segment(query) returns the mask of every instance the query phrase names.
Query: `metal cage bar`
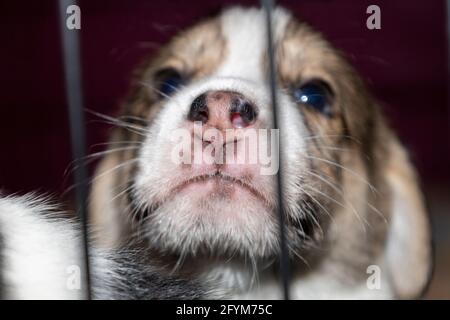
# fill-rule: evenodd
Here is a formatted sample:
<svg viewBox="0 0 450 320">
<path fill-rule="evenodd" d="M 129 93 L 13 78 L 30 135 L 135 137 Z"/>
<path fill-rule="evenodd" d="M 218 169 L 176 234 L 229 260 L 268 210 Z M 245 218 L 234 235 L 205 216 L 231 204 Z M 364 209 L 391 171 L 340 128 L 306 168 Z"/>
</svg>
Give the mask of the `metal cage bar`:
<svg viewBox="0 0 450 320">
<path fill-rule="evenodd" d="M 284 209 L 282 192 L 283 178 L 281 173 L 282 169 L 281 148 L 281 137 L 278 106 L 277 91 L 277 82 L 275 58 L 275 53 L 273 43 L 272 16 L 272 10 L 275 5 L 275 0 L 261 0 L 261 4 L 266 13 L 267 50 L 269 63 L 269 81 L 271 101 L 272 105 L 274 130 L 278 130 L 279 134 L 278 159 L 279 167 L 277 175 L 277 190 L 278 212 L 279 226 L 280 248 L 280 271 L 281 283 L 283 291 L 283 296 L 285 300 L 289 300 L 290 294 L 289 289 L 290 273 L 289 258 L 286 235 L 285 220 L 286 219 Z"/>
<path fill-rule="evenodd" d="M 82 249 L 81 255 L 83 259 L 83 270 L 85 289 L 85 299 L 91 299 L 90 272 L 89 254 L 88 231 L 87 222 L 88 216 L 86 202 L 88 196 L 87 181 L 87 170 L 83 162 L 86 152 L 86 146 L 85 127 L 83 101 L 82 78 L 80 57 L 79 30 L 69 30 L 66 25 L 67 9 L 70 5 L 76 5 L 76 1 L 72 0 L 59 0 L 60 33 L 63 53 L 66 94 L 69 116 L 71 138 L 72 154 L 75 165 L 74 176 L 76 204 L 76 209 L 80 220 L 82 231 L 81 247 Z"/>
</svg>

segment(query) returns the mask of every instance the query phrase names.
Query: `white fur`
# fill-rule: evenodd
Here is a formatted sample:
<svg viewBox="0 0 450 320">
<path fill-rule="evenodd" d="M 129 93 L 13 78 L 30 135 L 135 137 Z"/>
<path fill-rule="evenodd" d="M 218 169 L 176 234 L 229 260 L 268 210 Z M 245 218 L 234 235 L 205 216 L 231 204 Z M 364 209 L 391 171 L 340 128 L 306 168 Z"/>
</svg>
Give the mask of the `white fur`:
<svg viewBox="0 0 450 320">
<path fill-rule="evenodd" d="M 227 56 L 216 72 L 216 76 L 221 77 L 227 77 L 240 78 L 254 81 L 263 84 L 266 82 L 266 77 L 261 67 L 261 59 L 267 52 L 266 18 L 264 10 L 255 8 L 247 9 L 237 7 L 224 12 L 221 17 L 221 29 L 226 41 L 227 47 Z M 290 13 L 278 7 L 273 13 L 274 40 L 277 41 L 283 33 L 287 23 L 290 18 Z"/>
<path fill-rule="evenodd" d="M 2 299 L 8 299 L 69 300 L 86 298 L 86 287 L 84 281 L 84 258 L 82 252 L 80 228 L 75 221 L 67 218 L 58 217 L 61 213 L 57 211 L 57 207 L 51 203 L 49 199 L 30 194 L 24 196 L 0 197 L 0 233 L 1 245 L 0 249 L 1 261 L 0 272 L 2 287 Z M 142 279 L 153 275 L 156 269 L 151 266 L 142 267 L 140 257 L 144 253 L 133 250 L 109 251 L 90 246 L 89 257 L 91 280 L 91 291 L 93 299 L 131 299 L 143 292 L 143 296 L 158 297 L 160 293 L 146 292 L 146 286 L 142 283 Z M 162 293 L 167 293 L 161 287 Z M 152 284 L 147 284 L 150 289 Z"/>
<path fill-rule="evenodd" d="M 29 196 L 0 198 L 0 228 L 3 239 L 4 252 L 2 252 L 4 268 L 2 275 L 6 286 L 7 297 L 13 299 L 79 299 L 83 293 L 79 290 L 68 290 L 67 283 L 69 277 L 68 268 L 73 265 L 80 266 L 80 257 L 78 249 L 79 237 L 73 225 L 50 216 L 56 212 L 56 208 L 47 201 L 28 194 Z"/>
</svg>

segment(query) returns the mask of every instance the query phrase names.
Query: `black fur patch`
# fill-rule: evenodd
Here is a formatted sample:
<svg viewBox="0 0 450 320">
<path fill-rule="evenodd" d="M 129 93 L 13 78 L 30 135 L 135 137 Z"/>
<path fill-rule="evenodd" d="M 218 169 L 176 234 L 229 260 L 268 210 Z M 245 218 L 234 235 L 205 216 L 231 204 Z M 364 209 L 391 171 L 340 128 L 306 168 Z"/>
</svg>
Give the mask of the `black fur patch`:
<svg viewBox="0 0 450 320">
<path fill-rule="evenodd" d="M 142 258 L 146 253 L 140 252 L 127 253 L 125 250 L 121 252 L 112 252 L 109 257 L 114 263 L 113 269 L 106 273 L 102 272 L 98 274 L 93 274 L 93 291 L 95 299 L 144 300 L 166 300 L 170 299 L 183 300 L 195 300 L 208 298 L 209 291 L 202 285 L 193 280 L 183 279 L 168 275 L 168 273 L 158 268 L 152 267 L 148 259 Z"/>
</svg>

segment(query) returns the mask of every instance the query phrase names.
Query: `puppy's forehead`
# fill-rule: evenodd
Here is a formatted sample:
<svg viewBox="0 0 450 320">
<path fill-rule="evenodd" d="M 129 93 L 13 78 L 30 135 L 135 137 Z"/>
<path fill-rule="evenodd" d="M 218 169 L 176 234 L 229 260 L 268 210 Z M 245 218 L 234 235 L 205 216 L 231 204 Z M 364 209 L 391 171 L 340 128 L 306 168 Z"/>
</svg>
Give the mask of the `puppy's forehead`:
<svg viewBox="0 0 450 320">
<path fill-rule="evenodd" d="M 245 9 L 237 7 L 226 11 L 219 17 L 221 32 L 226 44 L 226 54 L 223 61 L 219 66 L 217 70 L 216 75 L 224 77 L 240 77 L 254 81 L 261 81 L 264 77 L 264 61 L 267 54 L 267 38 L 266 15 L 264 10 L 257 8 Z M 276 42 L 281 39 L 288 23 L 291 18 L 290 14 L 282 8 L 277 8 L 273 13 L 273 27 L 274 41 Z"/>
</svg>

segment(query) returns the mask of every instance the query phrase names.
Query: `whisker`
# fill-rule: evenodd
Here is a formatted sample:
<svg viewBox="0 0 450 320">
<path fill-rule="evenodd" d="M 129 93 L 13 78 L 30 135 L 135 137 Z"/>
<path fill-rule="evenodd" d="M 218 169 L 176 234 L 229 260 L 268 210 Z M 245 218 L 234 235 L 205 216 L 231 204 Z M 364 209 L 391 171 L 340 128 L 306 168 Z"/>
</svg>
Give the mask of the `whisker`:
<svg viewBox="0 0 450 320">
<path fill-rule="evenodd" d="M 129 150 L 135 150 L 140 148 L 137 146 L 129 146 L 127 147 L 111 149 L 103 151 L 90 154 L 86 156 L 79 160 L 74 160 L 70 163 L 69 164 L 63 175 L 63 177 L 67 177 L 67 175 L 71 173 L 79 167 L 79 165 L 74 165 L 77 163 L 81 161 L 83 165 L 87 165 L 91 163 L 101 156 L 117 152 Z"/>
<path fill-rule="evenodd" d="M 369 182 L 365 179 L 359 174 L 352 170 L 340 164 L 330 160 L 325 159 L 318 157 L 307 155 L 303 155 L 307 158 L 319 161 L 321 161 L 330 165 L 332 165 L 346 171 L 347 172 L 351 174 L 359 180 L 364 183 L 368 185 L 371 190 L 372 191 L 378 194 L 379 194 L 379 191 Z"/>
<path fill-rule="evenodd" d="M 169 100 L 173 97 L 166 94 L 160 90 L 153 86 L 143 81 L 140 81 L 139 84 L 152 90 L 159 94 L 165 98 Z"/>
<path fill-rule="evenodd" d="M 307 140 L 317 139 L 328 138 L 344 138 L 349 139 L 353 141 L 358 144 L 362 144 L 361 141 L 352 136 L 348 135 L 343 135 L 339 134 L 335 135 L 324 135 L 318 134 L 320 135 L 314 135 L 305 137 L 304 139 Z"/>
<path fill-rule="evenodd" d="M 117 118 L 123 121 L 129 120 L 138 121 L 146 124 L 148 123 L 148 119 L 142 117 L 131 115 L 124 115 Z"/>
<path fill-rule="evenodd" d="M 383 219 L 384 223 L 388 224 L 388 221 L 385 214 L 384 214 L 371 204 L 368 201 L 367 204 L 371 210 L 372 210 L 377 214 Z"/>
<path fill-rule="evenodd" d="M 128 124 L 122 121 L 117 120 L 117 121 L 98 120 L 94 120 L 91 122 L 96 123 L 100 123 L 112 125 L 119 128 L 123 128 L 127 130 L 140 136 L 145 137 L 148 130 L 145 128 L 140 128 L 137 126 L 132 124 Z"/>
<path fill-rule="evenodd" d="M 140 160 L 138 159 L 133 159 L 126 161 L 112 168 L 105 171 L 100 174 L 95 176 L 87 181 L 86 184 L 89 185 L 91 184 L 98 179 L 117 170 L 125 168 L 130 165 Z M 63 192 L 63 195 L 65 195 L 69 192 L 73 190 L 77 185 L 78 184 L 75 184 L 73 185 Z"/>
<path fill-rule="evenodd" d="M 90 146 L 91 149 L 97 147 L 104 146 L 123 145 L 143 145 L 144 143 L 140 141 L 113 141 L 109 142 L 97 143 Z"/>
<path fill-rule="evenodd" d="M 314 173 L 314 170 L 309 170 L 307 173 L 322 181 L 328 185 L 334 190 L 339 193 L 344 201 L 349 205 L 351 209 L 357 217 L 362 223 L 360 215 L 356 209 L 344 194 L 343 190 L 339 189 L 338 186 L 327 179 L 323 176 L 319 174 Z M 371 204 L 368 202 L 366 202 L 369 208 L 382 218 L 385 223 L 388 223 L 386 216 Z M 370 228 L 370 224 L 368 224 L 366 219 L 363 220 L 367 222 L 366 223 Z"/>
<path fill-rule="evenodd" d="M 312 191 L 317 193 L 321 195 L 329 200 L 345 209 L 347 209 L 347 207 L 343 205 L 343 204 L 325 193 L 320 191 L 313 187 L 308 185 L 309 186 L 305 186 L 308 188 Z M 370 225 L 367 220 L 362 218 L 360 214 L 355 210 L 352 210 L 359 222 L 360 222 L 364 232 L 367 232 L 366 225 L 369 226 L 371 226 Z"/>
<path fill-rule="evenodd" d="M 288 243 L 289 250 L 297 257 L 306 265 L 308 269 L 311 269 L 311 267 L 307 260 L 299 253 L 298 253 L 296 249 L 292 247 L 293 246 Z"/>
<path fill-rule="evenodd" d="M 322 209 L 330 218 L 331 219 L 333 219 L 333 217 L 329 211 L 312 195 L 302 187 L 297 185 L 298 188 L 304 193 Z M 308 218 L 311 218 L 319 230 L 320 233 L 323 237 L 324 233 L 323 230 L 320 224 L 317 219 L 314 215 L 309 215 Z M 315 210 L 308 205 L 309 208 L 314 212 Z"/>
<path fill-rule="evenodd" d="M 148 131 L 147 127 L 140 126 L 135 124 L 131 123 L 103 114 L 96 112 L 92 110 L 86 109 L 86 111 L 94 115 L 103 120 L 103 122 L 109 124 L 124 128 L 129 130 L 137 134 L 145 136 L 144 135 L 149 132 Z"/>
<path fill-rule="evenodd" d="M 321 145 L 320 148 L 322 149 L 336 151 L 346 152 L 351 151 L 351 150 L 347 148 L 343 148 L 327 146 Z"/>
<path fill-rule="evenodd" d="M 347 198 L 344 193 L 342 189 L 338 188 L 336 184 L 333 183 L 327 179 L 323 176 L 319 174 L 314 173 L 314 170 L 309 170 L 307 173 L 322 181 L 332 188 L 336 192 L 341 195 L 342 199 L 348 204 L 355 215 L 360 222 L 361 223 L 363 223 L 363 218 L 362 220 L 361 216 L 353 205 Z M 364 219 L 364 221 L 366 221 L 367 222 L 368 221 Z"/>
<path fill-rule="evenodd" d="M 139 161 L 139 159 L 135 158 L 134 158 L 121 163 L 122 164 L 117 165 L 114 167 L 105 171 L 100 174 L 95 176 L 92 180 L 92 182 L 110 173 L 114 172 L 114 171 L 125 167 L 131 164 L 133 164 Z"/>
<path fill-rule="evenodd" d="M 126 193 L 133 188 L 133 186 L 129 186 L 127 187 L 123 190 L 111 198 L 110 202 L 112 202 L 116 200 L 118 198 Z M 128 181 L 126 184 L 128 185 Z"/>
</svg>

